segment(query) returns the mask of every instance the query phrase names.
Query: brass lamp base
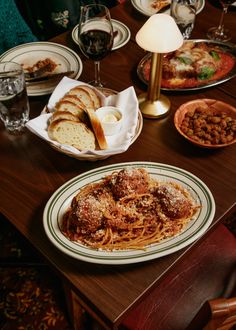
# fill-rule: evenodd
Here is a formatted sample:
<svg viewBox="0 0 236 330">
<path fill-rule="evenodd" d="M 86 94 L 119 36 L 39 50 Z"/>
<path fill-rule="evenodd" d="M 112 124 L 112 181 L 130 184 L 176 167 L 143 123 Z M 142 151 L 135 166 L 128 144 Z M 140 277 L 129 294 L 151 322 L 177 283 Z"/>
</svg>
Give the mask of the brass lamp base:
<svg viewBox="0 0 236 330">
<path fill-rule="evenodd" d="M 144 117 L 148 118 L 157 119 L 165 116 L 169 112 L 171 103 L 169 99 L 165 96 L 161 94 L 160 95 L 158 99 L 159 100 L 152 101 L 147 99 L 147 93 L 142 93 L 144 94 L 139 95 L 138 99 L 139 101 L 139 106 L 142 113 Z"/>
</svg>

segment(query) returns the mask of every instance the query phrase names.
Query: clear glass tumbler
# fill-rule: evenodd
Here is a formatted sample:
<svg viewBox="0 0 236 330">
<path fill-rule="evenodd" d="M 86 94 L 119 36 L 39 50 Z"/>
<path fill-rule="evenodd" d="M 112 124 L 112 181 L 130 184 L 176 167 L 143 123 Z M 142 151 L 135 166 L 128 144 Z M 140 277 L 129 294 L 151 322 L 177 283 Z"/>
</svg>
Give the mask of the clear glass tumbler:
<svg viewBox="0 0 236 330">
<path fill-rule="evenodd" d="M 12 62 L 0 62 L 0 118 L 3 122 L 6 128 L 9 133 L 14 134 L 22 133 L 25 129 L 25 125 L 29 118 L 29 105 L 27 93 L 23 68 L 20 64 Z"/>
<path fill-rule="evenodd" d="M 171 5 L 170 12 L 171 10 L 171 15 L 174 19 L 180 30 L 182 34 L 184 39 L 189 39 L 193 30 L 195 22 L 197 9 L 197 0 L 172 0 Z"/>
</svg>

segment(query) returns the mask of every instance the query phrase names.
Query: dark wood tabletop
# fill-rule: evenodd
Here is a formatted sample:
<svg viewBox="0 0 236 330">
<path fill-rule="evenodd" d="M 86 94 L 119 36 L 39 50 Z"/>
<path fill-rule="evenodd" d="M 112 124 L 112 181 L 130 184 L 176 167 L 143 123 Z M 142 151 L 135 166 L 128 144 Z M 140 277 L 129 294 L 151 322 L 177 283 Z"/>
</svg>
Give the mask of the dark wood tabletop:
<svg viewBox="0 0 236 330">
<path fill-rule="evenodd" d="M 193 173 L 207 185 L 213 194 L 216 204 L 216 212 L 211 229 L 236 209 L 236 144 L 216 150 L 202 149 L 191 144 L 182 138 L 176 130 L 173 123 L 173 117 L 176 110 L 182 103 L 198 98 L 209 98 L 216 99 L 229 103 L 236 108 L 236 77 L 228 81 L 213 87 L 190 92 L 166 92 L 171 102 L 171 111 L 167 117 L 159 120 L 144 119 L 143 129 L 140 135 L 133 145 L 125 152 L 96 162 L 81 161 L 63 154 L 53 149 L 44 141 L 28 131 L 23 136 L 10 136 L 0 125 L 0 140 L 1 152 L 0 173 L 1 177 L 0 194 L 1 198 L 0 211 L 33 245 L 60 276 L 75 292 L 81 305 L 108 328 L 115 328 L 129 312 L 135 306 L 159 284 L 164 276 L 172 270 L 186 256 L 188 251 L 195 248 L 200 242 L 196 242 L 177 252 L 161 258 L 138 264 L 113 266 L 92 264 L 73 259 L 63 254 L 54 247 L 48 239 L 43 228 L 43 211 L 46 203 L 55 190 L 68 180 L 86 171 L 102 166 L 121 162 L 140 161 L 149 161 L 173 165 Z M 106 81 L 106 86 L 117 91 L 121 91 L 130 86 L 134 86 L 137 95 L 146 90 L 146 86 L 138 79 L 136 71 L 139 62 L 145 53 L 135 42 L 135 34 L 147 18 L 135 10 L 129 1 L 110 10 L 112 18 L 120 20 L 131 29 L 131 40 L 123 47 L 110 53 L 101 63 L 102 80 Z M 205 7 L 197 16 L 196 23 L 192 36 L 194 38 L 205 39 L 207 29 L 218 23 L 221 10 L 206 0 Z M 83 71 L 79 80 L 87 82 L 93 78 L 93 63 L 82 55 L 68 32 L 53 39 L 52 41 L 63 44 L 75 50 L 80 56 L 83 62 Z M 38 116 L 47 102 L 50 95 L 30 98 L 31 118 Z M 226 16 L 225 25 L 232 31 L 232 42 L 236 43 L 235 20 L 235 8 L 231 8 Z"/>
</svg>

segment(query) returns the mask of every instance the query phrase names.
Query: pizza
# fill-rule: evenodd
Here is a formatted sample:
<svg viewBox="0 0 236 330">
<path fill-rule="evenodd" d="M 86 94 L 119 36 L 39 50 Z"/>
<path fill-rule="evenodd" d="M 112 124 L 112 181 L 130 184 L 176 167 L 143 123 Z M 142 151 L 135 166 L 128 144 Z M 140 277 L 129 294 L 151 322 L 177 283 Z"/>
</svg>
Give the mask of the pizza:
<svg viewBox="0 0 236 330">
<path fill-rule="evenodd" d="M 236 62 L 236 57 L 218 44 L 204 42 L 195 42 L 190 40 L 185 42 L 178 50 L 170 53 L 164 54 L 163 58 L 162 77 L 161 87 L 168 89 L 184 89 L 201 87 L 215 81 L 221 80 L 229 74 L 235 66 Z M 142 66 L 142 73 L 143 77 L 146 82 L 149 80 L 151 61 L 150 56 Z"/>
</svg>

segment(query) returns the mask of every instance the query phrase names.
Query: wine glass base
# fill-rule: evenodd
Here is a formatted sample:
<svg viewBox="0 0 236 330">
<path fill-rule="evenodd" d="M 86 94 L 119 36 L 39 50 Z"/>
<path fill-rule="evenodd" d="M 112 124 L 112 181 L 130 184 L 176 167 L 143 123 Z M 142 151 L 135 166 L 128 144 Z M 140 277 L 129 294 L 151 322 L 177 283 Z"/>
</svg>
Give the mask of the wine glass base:
<svg viewBox="0 0 236 330">
<path fill-rule="evenodd" d="M 90 81 L 87 83 L 94 87 L 99 88 L 103 88 L 104 86 L 105 85 L 101 82 L 99 83 L 94 80 L 92 81 Z"/>
<path fill-rule="evenodd" d="M 107 88 L 103 87 L 95 87 L 106 97 L 107 97 L 111 95 L 116 95 L 118 92 L 112 89 Z"/>
<path fill-rule="evenodd" d="M 230 34 L 228 29 L 223 29 L 225 30 L 221 31 L 216 27 L 213 27 L 209 29 L 207 33 L 207 37 L 212 40 L 224 42 L 229 41 L 231 38 Z"/>
<path fill-rule="evenodd" d="M 118 92 L 112 89 L 104 87 L 104 86 L 101 82 L 99 85 L 94 82 L 96 81 L 91 81 L 87 83 L 89 84 L 97 89 L 103 94 L 107 97 L 108 96 L 117 94 Z"/>
</svg>

